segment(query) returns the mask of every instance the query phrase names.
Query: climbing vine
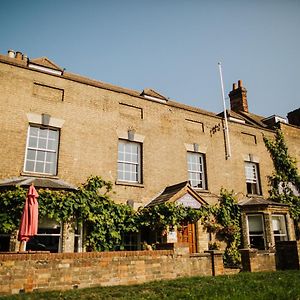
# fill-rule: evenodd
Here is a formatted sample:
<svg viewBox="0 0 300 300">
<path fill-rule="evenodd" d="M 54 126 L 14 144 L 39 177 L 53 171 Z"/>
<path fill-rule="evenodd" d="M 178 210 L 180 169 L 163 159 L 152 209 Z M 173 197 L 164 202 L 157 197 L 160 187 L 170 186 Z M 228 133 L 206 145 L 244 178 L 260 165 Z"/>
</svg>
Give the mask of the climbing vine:
<svg viewBox="0 0 300 300">
<path fill-rule="evenodd" d="M 290 212 L 291 216 L 296 222 L 300 222 L 300 200 L 299 196 L 300 192 L 300 178 L 296 164 L 296 160 L 290 156 L 288 152 L 288 148 L 285 141 L 284 136 L 281 130 L 277 128 L 274 140 L 264 137 L 264 141 L 267 149 L 269 152 L 274 164 L 275 171 L 269 178 L 270 187 L 271 187 L 269 191 L 271 200 L 287 204 L 291 205 L 290 206 Z"/>
<path fill-rule="evenodd" d="M 201 206 L 201 208 L 196 210 L 189 207 L 185 207 L 179 204 L 165 202 L 160 204 L 153 206 L 142 208 L 137 212 L 137 220 L 138 224 L 142 227 L 147 227 L 154 230 L 165 229 L 169 226 L 172 227 L 177 226 L 188 223 L 193 223 L 204 217 L 208 214 L 208 210 L 205 206 Z"/>
<path fill-rule="evenodd" d="M 195 210 L 171 203 L 166 203 L 155 206 L 139 209 L 136 213 L 129 205 L 119 204 L 115 203 L 111 198 L 112 184 L 104 180 L 101 177 L 95 176 L 87 179 L 86 183 L 81 186 L 75 191 L 60 191 L 45 189 L 38 189 L 39 196 L 38 200 L 39 204 L 39 216 L 42 217 L 46 216 L 59 222 L 67 222 L 71 223 L 78 222 L 84 224 L 86 229 L 85 243 L 88 250 L 93 251 L 105 251 L 109 250 L 122 249 L 122 236 L 127 233 L 138 232 L 144 227 L 148 227 L 154 229 L 163 229 L 169 226 L 179 225 L 185 222 L 194 222 L 208 213 L 204 208 L 200 210 Z M 2 209 L 0 213 L 0 232 L 5 233 L 11 233 L 18 229 L 19 224 L 26 197 L 27 189 L 19 187 L 0 192 L 0 206 Z"/>
<path fill-rule="evenodd" d="M 233 191 L 229 192 L 226 190 L 222 189 L 220 195 L 219 203 L 213 206 L 210 206 L 210 212 L 214 219 L 207 220 L 204 224 L 209 232 L 216 233 L 217 237 L 225 241 L 227 245 L 225 250 L 224 257 L 224 261 L 226 265 L 234 266 L 240 264 L 241 260 L 239 249 L 241 242 L 241 213 L 237 201 L 233 195 Z"/>
</svg>

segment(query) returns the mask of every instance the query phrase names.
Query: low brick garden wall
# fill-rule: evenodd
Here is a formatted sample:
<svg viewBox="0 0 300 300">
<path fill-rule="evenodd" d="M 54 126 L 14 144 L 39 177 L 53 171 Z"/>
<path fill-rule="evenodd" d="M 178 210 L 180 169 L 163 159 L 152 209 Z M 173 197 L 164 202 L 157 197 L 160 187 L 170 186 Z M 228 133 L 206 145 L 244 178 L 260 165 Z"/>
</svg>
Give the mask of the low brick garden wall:
<svg viewBox="0 0 300 300">
<path fill-rule="evenodd" d="M 242 249 L 241 251 L 240 249 L 242 261 L 243 271 L 256 272 L 272 271 L 276 271 L 275 251 L 260 251 L 256 249 Z"/>
<path fill-rule="evenodd" d="M 63 290 L 96 286 L 125 285 L 142 283 L 155 280 L 170 279 L 185 276 L 194 276 L 201 275 L 205 276 L 223 274 L 223 269 L 222 254 L 214 251 L 206 253 L 189 256 L 188 249 L 178 251 L 174 250 L 140 251 L 100 252 L 74 253 L 34 253 L 0 254 L 0 294 L 14 294 L 22 292 L 30 292 L 36 290 Z"/>
</svg>

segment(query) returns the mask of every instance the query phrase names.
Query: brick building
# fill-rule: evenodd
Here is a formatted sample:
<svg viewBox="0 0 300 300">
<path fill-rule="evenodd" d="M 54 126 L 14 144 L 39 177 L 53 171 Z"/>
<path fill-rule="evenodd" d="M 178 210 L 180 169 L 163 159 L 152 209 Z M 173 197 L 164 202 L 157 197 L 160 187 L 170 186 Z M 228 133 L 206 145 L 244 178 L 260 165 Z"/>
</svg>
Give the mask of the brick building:
<svg viewBox="0 0 300 300">
<path fill-rule="evenodd" d="M 263 141 L 263 136 L 272 137 L 274 124 L 279 122 L 286 138 L 291 155 L 297 158 L 299 169 L 300 161 L 299 109 L 291 113 L 291 125 L 278 116 L 264 117 L 252 114 L 248 109 L 247 91 L 240 80 L 229 93 L 231 108 L 228 114 L 231 150 L 229 154 L 224 132 L 224 114 L 216 114 L 175 102 L 151 89 L 136 91 L 93 80 L 67 72 L 47 58 L 29 59 L 20 52 L 9 51 L 7 55 L 0 55 L 0 80 L 1 134 L 0 188 L 18 184 L 27 185 L 34 182 L 37 187 L 71 189 L 86 180 L 91 175 L 98 175 L 114 183 L 115 202 L 131 204 L 134 208 L 151 204 L 159 199 L 178 202 L 195 207 L 207 203 L 212 204 L 217 202 L 221 187 L 234 191 L 244 208 L 244 244 L 264 248 L 274 247 L 276 238 L 290 240 L 296 239 L 287 207 L 265 200 L 269 197 L 267 176 L 272 173 L 273 165 Z M 75 233 L 69 233 L 65 227 L 50 220 L 41 220 L 39 227 L 45 236 L 56 237 L 55 251 L 82 251 L 80 227 Z M 210 236 L 202 230 L 200 223 L 187 229 L 192 251 L 199 252 L 207 249 Z"/>
</svg>

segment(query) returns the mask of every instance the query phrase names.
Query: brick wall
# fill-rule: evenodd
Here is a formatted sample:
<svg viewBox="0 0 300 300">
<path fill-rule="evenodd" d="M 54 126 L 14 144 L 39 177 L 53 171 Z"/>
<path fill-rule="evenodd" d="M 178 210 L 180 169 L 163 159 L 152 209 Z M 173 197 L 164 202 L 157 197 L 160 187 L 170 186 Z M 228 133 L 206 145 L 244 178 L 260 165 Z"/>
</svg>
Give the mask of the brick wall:
<svg viewBox="0 0 300 300">
<path fill-rule="evenodd" d="M 259 251 L 256 249 L 244 249 L 240 250 L 242 258 L 242 261 L 243 271 L 256 272 L 275 271 L 276 269 L 275 255 L 275 251 Z"/>
<path fill-rule="evenodd" d="M 209 253 L 199 254 L 191 256 L 184 251 L 180 254 L 174 250 L 159 250 L 155 251 L 140 251 L 73 253 L 34 253 L 0 254 L 0 294 L 13 294 L 23 292 L 30 292 L 36 290 L 50 290 L 80 288 L 96 286 L 103 286 L 136 284 L 154 280 L 171 279 L 183 276 L 195 276 L 200 275 L 205 276 L 222 274 L 222 267 L 218 266 L 220 259 L 219 252 L 215 260 L 213 251 Z M 211 264 L 215 261 L 215 267 Z"/>
</svg>

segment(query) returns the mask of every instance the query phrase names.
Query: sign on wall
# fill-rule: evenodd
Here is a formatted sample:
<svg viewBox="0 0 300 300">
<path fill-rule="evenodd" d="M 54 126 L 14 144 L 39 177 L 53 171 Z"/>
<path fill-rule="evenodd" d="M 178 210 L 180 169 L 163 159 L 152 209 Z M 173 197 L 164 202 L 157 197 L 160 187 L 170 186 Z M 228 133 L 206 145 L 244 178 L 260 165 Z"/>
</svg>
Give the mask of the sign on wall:
<svg viewBox="0 0 300 300">
<path fill-rule="evenodd" d="M 199 209 L 201 207 L 201 203 L 199 202 L 193 197 L 189 194 L 187 193 L 182 197 L 177 200 L 176 203 L 182 204 L 184 207 L 188 207 L 196 209 Z"/>
</svg>

